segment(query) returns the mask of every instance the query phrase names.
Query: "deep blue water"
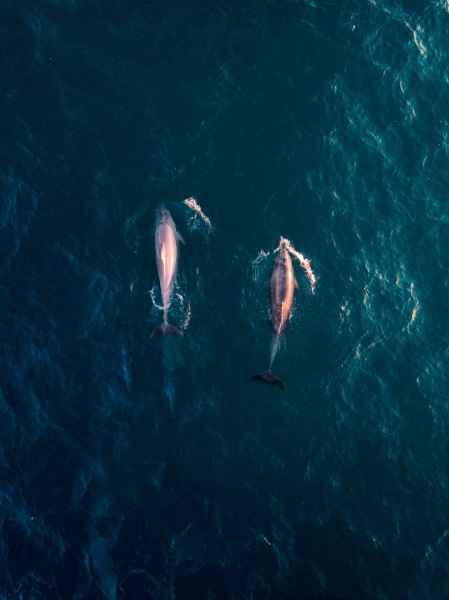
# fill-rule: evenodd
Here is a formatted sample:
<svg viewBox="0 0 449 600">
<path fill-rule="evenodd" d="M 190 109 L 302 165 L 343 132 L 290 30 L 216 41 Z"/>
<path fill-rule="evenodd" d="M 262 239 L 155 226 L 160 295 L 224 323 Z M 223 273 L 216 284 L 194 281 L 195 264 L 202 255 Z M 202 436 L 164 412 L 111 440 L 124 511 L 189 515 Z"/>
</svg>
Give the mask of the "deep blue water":
<svg viewBox="0 0 449 600">
<path fill-rule="evenodd" d="M 448 2 L 300 0 L 225 2 L 81 0 L 3 0 L 0 9 L 0 236 L 0 367 L 0 599 L 352 600 L 449 599 L 449 353 L 448 309 L 449 230 L 448 177 L 449 159 L 449 6 Z M 317 282 L 314 295 L 298 262 L 293 260 L 298 284 L 291 320 L 273 367 L 289 388 L 286 392 L 248 380 L 253 373 L 268 368 L 270 340 L 268 279 L 281 235 L 310 260 Z M 149 338 L 162 319 L 154 245 L 155 212 L 162 202 L 168 207 L 187 245 L 180 245 L 177 284 L 169 318 L 184 330 L 184 338 Z M 212 222 L 212 231 L 182 201 L 193 196 Z"/>
</svg>

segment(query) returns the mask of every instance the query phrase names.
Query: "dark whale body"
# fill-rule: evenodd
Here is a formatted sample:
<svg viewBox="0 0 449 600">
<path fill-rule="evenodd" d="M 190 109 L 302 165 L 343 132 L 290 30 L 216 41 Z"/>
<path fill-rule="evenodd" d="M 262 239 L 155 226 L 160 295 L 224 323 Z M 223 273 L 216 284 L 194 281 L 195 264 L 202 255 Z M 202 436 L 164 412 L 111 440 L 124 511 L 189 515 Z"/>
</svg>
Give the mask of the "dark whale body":
<svg viewBox="0 0 449 600">
<path fill-rule="evenodd" d="M 281 336 L 289 323 L 295 287 L 297 287 L 297 283 L 295 277 L 291 258 L 286 246 L 285 242 L 281 240 L 281 245 L 279 250 L 279 254 L 276 258 L 270 282 L 270 299 L 271 325 L 273 333 L 270 352 L 270 365 L 268 370 L 254 375 L 250 379 L 253 381 L 259 381 L 276 386 L 283 390 L 287 389 L 285 383 L 272 372 L 271 368 L 278 350 Z"/>
</svg>

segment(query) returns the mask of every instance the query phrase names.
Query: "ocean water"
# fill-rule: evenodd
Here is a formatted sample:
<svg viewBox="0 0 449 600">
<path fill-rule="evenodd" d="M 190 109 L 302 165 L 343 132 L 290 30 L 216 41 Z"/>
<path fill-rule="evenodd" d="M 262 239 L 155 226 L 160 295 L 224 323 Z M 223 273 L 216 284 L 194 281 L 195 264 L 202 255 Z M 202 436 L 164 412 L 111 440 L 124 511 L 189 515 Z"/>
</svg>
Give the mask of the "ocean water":
<svg viewBox="0 0 449 600">
<path fill-rule="evenodd" d="M 449 335 L 448 326 L 449 212 L 447 176 L 449 164 L 449 2 L 393 0 L 296 0 L 224 2 L 105 0 L 3 0 L 0 9 L 0 234 L 0 599 L 159 600 L 422 600 L 449 599 Z M 317 284 L 314 294 L 300 262 L 293 260 L 297 283 L 291 321 L 272 367 L 288 391 L 248 381 L 251 375 L 268 367 L 270 347 L 268 284 L 281 235 L 309 260 Z M 149 338 L 162 317 L 154 244 L 155 210 L 164 202 L 186 243 L 181 246 L 170 320 L 184 330 L 184 338 Z M 212 227 L 183 202 L 192 197 L 198 202 Z"/>
</svg>

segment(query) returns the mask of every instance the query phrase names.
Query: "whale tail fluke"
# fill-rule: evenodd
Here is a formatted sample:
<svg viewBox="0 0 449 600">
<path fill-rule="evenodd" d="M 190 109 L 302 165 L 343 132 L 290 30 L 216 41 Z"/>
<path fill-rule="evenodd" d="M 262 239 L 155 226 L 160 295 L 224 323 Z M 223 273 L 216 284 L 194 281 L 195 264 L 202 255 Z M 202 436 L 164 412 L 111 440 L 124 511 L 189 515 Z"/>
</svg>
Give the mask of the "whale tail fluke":
<svg viewBox="0 0 449 600">
<path fill-rule="evenodd" d="M 166 336 L 174 336 L 183 337 L 183 332 L 173 325 L 167 323 L 163 323 L 155 328 L 152 333 L 150 337 L 159 336 L 159 335 Z"/>
<path fill-rule="evenodd" d="M 281 389 L 284 391 L 287 389 L 285 383 L 279 378 L 269 369 L 269 370 L 251 376 L 250 381 L 258 381 L 279 387 Z"/>
</svg>

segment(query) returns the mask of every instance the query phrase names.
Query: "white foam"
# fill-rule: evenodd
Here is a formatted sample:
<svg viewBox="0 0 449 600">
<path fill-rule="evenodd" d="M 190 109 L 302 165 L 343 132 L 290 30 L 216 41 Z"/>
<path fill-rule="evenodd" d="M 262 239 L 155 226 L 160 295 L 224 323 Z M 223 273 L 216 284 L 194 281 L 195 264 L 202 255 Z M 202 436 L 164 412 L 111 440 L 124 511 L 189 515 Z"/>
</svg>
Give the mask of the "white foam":
<svg viewBox="0 0 449 600">
<path fill-rule="evenodd" d="M 414 290 L 414 283 L 412 282 L 410 286 L 410 294 L 412 301 L 413 299 L 414 305 L 412 311 L 411 318 L 407 326 L 407 329 L 410 329 L 411 326 L 414 322 L 416 318 L 418 312 L 420 308 L 420 304 L 416 294 Z"/>
<path fill-rule="evenodd" d="M 271 252 L 265 252 L 264 250 L 260 250 L 256 258 L 252 263 L 254 266 L 258 264 L 271 254 L 269 253 Z"/>
<path fill-rule="evenodd" d="M 279 246 L 272 252 L 274 253 L 279 252 L 284 244 L 289 253 L 300 262 L 301 267 L 304 269 L 310 284 L 312 293 L 315 293 L 316 283 L 316 277 L 311 266 L 311 260 L 306 258 L 304 255 L 296 250 L 290 240 L 281 236 Z M 272 253 L 260 250 L 255 260 L 252 261 L 253 271 L 253 278 L 256 279 L 258 275 L 258 270 L 257 265 Z"/>
<path fill-rule="evenodd" d="M 149 293 L 153 304 L 157 309 L 162 310 L 164 309 L 163 305 L 159 305 L 156 301 L 156 289 L 159 289 L 157 285 L 158 284 L 154 284 Z"/>
<path fill-rule="evenodd" d="M 184 200 L 184 204 L 195 212 L 194 218 L 200 217 L 203 221 L 208 227 L 209 231 L 211 230 L 212 226 L 210 219 L 208 218 L 202 210 L 200 205 L 199 205 L 194 197 L 191 197 Z"/>
<path fill-rule="evenodd" d="M 422 56 L 426 56 L 427 52 L 427 49 L 420 38 L 420 34 L 422 30 L 420 26 L 419 27 L 418 25 L 417 30 L 413 31 L 413 37 L 415 45 L 418 47 L 419 51 Z"/>
<path fill-rule="evenodd" d="M 185 310 L 184 308 L 183 310 L 185 313 L 183 322 L 181 326 L 181 330 L 186 330 L 189 324 L 191 317 L 191 306 L 189 301 Z M 181 294 L 177 293 L 176 296 L 180 301 L 183 308 L 186 303 L 184 298 Z"/>
<path fill-rule="evenodd" d="M 281 237 L 279 246 L 275 251 L 279 251 L 283 244 L 285 245 L 290 254 L 294 256 L 300 263 L 301 267 L 305 270 L 305 272 L 310 284 L 312 293 L 316 292 L 315 291 L 316 285 L 316 277 L 311 267 L 311 260 L 306 258 L 303 254 L 297 251 L 289 240 L 285 238 Z"/>
</svg>

